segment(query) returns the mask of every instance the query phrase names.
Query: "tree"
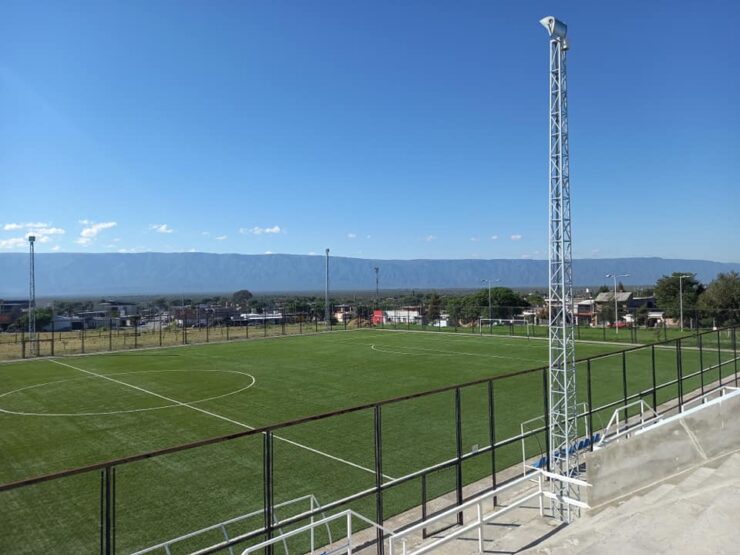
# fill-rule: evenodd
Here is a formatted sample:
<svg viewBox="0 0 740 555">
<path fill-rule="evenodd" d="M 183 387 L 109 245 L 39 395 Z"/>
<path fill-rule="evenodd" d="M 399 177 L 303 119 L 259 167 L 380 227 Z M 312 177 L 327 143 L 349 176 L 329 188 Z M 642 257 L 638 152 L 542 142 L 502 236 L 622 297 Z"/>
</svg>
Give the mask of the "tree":
<svg viewBox="0 0 740 555">
<path fill-rule="evenodd" d="M 247 302 L 254 296 L 249 290 L 243 289 L 245 290 L 240 290 L 236 292 L 232 295 L 232 299 L 234 303 L 241 306 L 246 306 Z"/>
<path fill-rule="evenodd" d="M 610 292 L 610 288 L 606 285 L 601 285 L 603 286 L 600 286 L 597 292 L 597 294 L 599 293 Z"/>
<path fill-rule="evenodd" d="M 441 300 L 438 294 L 435 291 L 432 295 L 429 301 L 426 316 L 426 320 L 429 322 L 437 322 L 440 318 L 441 310 Z"/>
<path fill-rule="evenodd" d="M 717 325 L 722 326 L 736 324 L 740 322 L 740 274 L 733 272 L 725 273 L 720 273 L 708 286 L 700 298 L 700 307 L 705 310 L 709 311 L 709 317 L 713 319 Z"/>
<path fill-rule="evenodd" d="M 620 281 L 617 286 L 617 292 L 625 292 L 625 288 L 622 282 Z"/>
<path fill-rule="evenodd" d="M 609 302 L 610 303 L 605 303 L 600 307 L 599 314 L 599 319 L 602 324 L 610 322 L 614 322 L 614 316 L 615 316 L 613 303 Z"/>
<path fill-rule="evenodd" d="M 676 318 L 680 316 L 680 308 L 681 304 L 680 291 L 680 276 L 684 275 L 689 276 L 682 279 L 683 285 L 683 299 L 684 319 L 690 318 L 690 314 L 696 308 L 698 299 L 705 287 L 695 278 L 695 274 L 679 272 L 675 272 L 669 276 L 664 276 L 657 281 L 655 288 L 655 294 L 657 305 L 665 312 L 667 317 Z"/>
</svg>

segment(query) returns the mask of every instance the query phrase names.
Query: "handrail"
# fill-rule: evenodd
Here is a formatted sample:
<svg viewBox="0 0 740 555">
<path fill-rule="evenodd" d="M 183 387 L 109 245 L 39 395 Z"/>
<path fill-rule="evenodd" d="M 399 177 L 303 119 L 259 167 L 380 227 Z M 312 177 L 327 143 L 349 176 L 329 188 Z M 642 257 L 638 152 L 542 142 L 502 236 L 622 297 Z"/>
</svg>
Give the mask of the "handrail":
<svg viewBox="0 0 740 555">
<path fill-rule="evenodd" d="M 221 530 L 224 536 L 226 544 L 230 539 L 226 527 L 259 515 L 264 513 L 264 508 L 256 511 L 228 519 L 222 522 L 205 527 L 182 535 L 146 548 L 133 552 L 132 555 L 144 555 L 162 549 L 169 554 L 172 546 L 177 543 L 215 530 Z M 310 508 L 307 514 L 313 513 L 314 509 L 314 505 L 321 510 L 321 505 L 313 494 L 307 495 L 283 502 L 275 505 L 272 510 L 281 508 L 309 500 Z M 276 519 L 274 523 L 275 526 L 280 526 L 280 521 Z M 331 530 L 327 527 L 330 540 L 331 542 Z M 311 542 L 313 551 L 313 535 L 312 533 Z M 228 546 L 230 553 L 233 553 L 231 546 Z M 288 552 L 287 545 L 285 547 L 286 553 Z M 214 546 L 208 546 L 209 549 Z"/>
<path fill-rule="evenodd" d="M 311 531 L 318 526 L 323 526 L 340 519 L 345 519 L 347 530 L 347 542 L 346 546 L 348 555 L 352 553 L 353 546 L 352 539 L 352 517 L 356 518 L 378 529 L 392 537 L 393 532 L 358 513 L 350 509 L 342 511 L 285 533 L 278 536 L 248 547 L 241 552 L 241 555 L 246 555 L 265 548 L 276 543 L 282 542 L 294 536 Z"/>
<path fill-rule="evenodd" d="M 434 549 L 466 533 L 477 529 L 478 535 L 479 551 L 483 553 L 483 529 L 484 525 L 530 500 L 538 498 L 540 515 L 544 515 L 543 504 L 543 498 L 559 500 L 566 504 L 582 508 L 590 508 L 587 504 L 579 500 L 545 491 L 543 487 L 543 479 L 547 478 L 551 481 L 559 481 L 579 487 L 590 487 L 589 483 L 579 479 L 557 474 L 539 469 L 511 481 L 506 484 L 437 514 L 421 522 L 393 533 L 389 538 L 390 546 L 390 554 L 394 555 L 394 544 L 400 540 L 402 547 L 401 555 L 421 555 Z M 477 507 L 477 518 L 474 522 L 462 527 L 443 537 L 409 552 L 407 549 L 406 536 L 427 527 L 432 523 L 455 515 L 470 507 Z M 525 495 L 511 502 L 505 507 L 486 515 L 483 514 L 483 503 L 500 495 L 504 492 L 524 483 L 528 483 L 533 476 L 537 478 L 537 490 Z"/>
<path fill-rule="evenodd" d="M 615 409 L 605 429 L 602 437 L 599 442 L 595 445 L 595 448 L 600 448 L 610 441 L 619 437 L 630 431 L 630 429 L 620 430 L 620 414 L 627 411 L 631 407 L 640 406 L 640 421 L 638 429 L 646 425 L 661 419 L 661 417 L 654 408 L 641 399 L 639 399 L 616 409 Z M 609 434 L 612 427 L 616 427 L 616 432 L 609 438 Z M 647 412 L 653 414 L 649 419 L 645 420 L 644 415 Z M 630 418 L 625 418 L 624 423 L 626 426 Z"/>
</svg>

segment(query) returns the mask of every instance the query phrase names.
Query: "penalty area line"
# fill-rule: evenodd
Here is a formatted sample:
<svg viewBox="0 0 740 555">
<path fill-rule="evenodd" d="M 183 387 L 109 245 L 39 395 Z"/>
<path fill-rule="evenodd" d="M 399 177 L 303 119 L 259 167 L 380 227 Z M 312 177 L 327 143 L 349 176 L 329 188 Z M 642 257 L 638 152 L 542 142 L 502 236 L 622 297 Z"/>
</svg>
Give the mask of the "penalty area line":
<svg viewBox="0 0 740 555">
<path fill-rule="evenodd" d="M 100 374 L 53 359 L 48 359 L 52 362 L 89 375 L 110 381 L 159 398 L 175 404 L 230 423 L 249 430 L 253 430 L 256 428 L 249 425 L 201 408 L 157 393 L 138 386 L 121 381 L 106 375 Z M 371 469 L 347 460 L 316 449 L 292 440 L 273 434 L 275 439 L 295 446 L 364 471 L 375 475 L 375 471 Z M 383 477 L 390 480 L 394 479 L 393 477 L 383 474 Z"/>
</svg>

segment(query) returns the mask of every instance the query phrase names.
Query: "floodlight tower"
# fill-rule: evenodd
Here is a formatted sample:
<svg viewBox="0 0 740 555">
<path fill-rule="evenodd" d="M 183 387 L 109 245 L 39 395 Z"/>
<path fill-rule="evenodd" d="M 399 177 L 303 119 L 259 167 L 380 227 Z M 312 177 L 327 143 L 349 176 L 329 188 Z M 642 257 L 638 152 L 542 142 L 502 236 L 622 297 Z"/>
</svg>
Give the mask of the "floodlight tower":
<svg viewBox="0 0 740 555">
<path fill-rule="evenodd" d="M 566 476 L 572 476 L 579 471 L 577 451 L 569 447 L 577 440 L 575 347 L 573 321 L 571 208 L 569 173 L 569 148 L 568 135 L 566 53 L 568 49 L 567 25 L 553 17 L 545 17 L 539 21 L 548 30 L 549 38 L 549 270 L 549 458 L 551 471 Z M 578 499 L 578 492 L 573 486 L 557 480 L 554 484 L 557 499 L 552 506 L 556 515 L 562 521 L 570 521 L 570 506 L 563 498 Z"/>
<path fill-rule="evenodd" d="M 29 247 L 29 298 L 28 321 L 28 327 L 29 343 L 31 346 L 31 352 L 37 355 L 35 347 L 36 323 L 35 309 L 36 305 L 35 284 L 35 251 L 34 246 L 36 237 L 34 235 L 28 235 Z"/>
</svg>

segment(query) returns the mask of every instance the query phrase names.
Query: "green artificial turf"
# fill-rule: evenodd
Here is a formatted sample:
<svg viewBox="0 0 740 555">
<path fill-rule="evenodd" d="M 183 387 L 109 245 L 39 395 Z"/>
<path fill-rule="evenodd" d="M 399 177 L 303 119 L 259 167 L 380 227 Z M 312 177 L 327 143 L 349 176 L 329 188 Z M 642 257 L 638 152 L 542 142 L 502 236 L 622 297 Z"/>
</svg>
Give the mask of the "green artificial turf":
<svg viewBox="0 0 740 555">
<path fill-rule="evenodd" d="M 455 334 L 358 330 L 253 341 L 2 364 L 0 370 L 0 447 L 3 456 L 0 484 L 297 418 L 544 365 L 547 361 L 547 342 L 541 339 Z M 116 470 L 116 546 L 123 554 L 254 510 L 255 516 L 229 528 L 230 535 L 263 525 L 263 437 L 256 435 L 119 466 Z M 274 445 L 274 502 L 279 504 L 310 494 L 324 504 L 375 486 L 373 410 L 369 409 L 276 430 Z M 87 552 L 99 550 L 99 471 L 0 493 L 0 552 Z M 454 390 L 382 406 L 383 480 L 397 478 L 456 456 Z M 651 388 L 653 350 L 648 348 L 591 362 L 593 404 L 599 405 L 622 399 L 625 383 L 622 367 L 625 363 L 627 395 Z M 543 414 L 543 373 L 538 372 L 494 382 L 496 441 L 518 434 L 521 422 Z M 465 454 L 489 444 L 487 383 L 461 389 L 462 449 Z M 723 376 L 733 372 L 732 353 L 726 349 L 696 348 L 695 343 L 681 354 L 684 374 L 725 361 Z M 384 501 L 386 517 L 420 504 L 420 479 L 387 490 Z M 662 383 L 676 378 L 676 352 L 670 345 L 654 348 L 657 382 Z M 463 466 L 463 479 L 467 484 L 490 474 L 490 454 L 469 459 Z M 429 476 L 429 492 L 441 493 L 454 488 L 454 471 L 448 469 Z M 522 462 L 519 442 L 497 451 L 497 470 Z M 613 352 L 621 347 L 617 344 L 581 342 L 576 349 L 578 358 Z M 183 544 L 179 552 L 202 547 L 223 538 L 218 531 Z M 369 497 L 347 505 L 374 519 L 375 498 Z M 578 364 L 579 399 L 586 400 L 586 364 Z M 525 444 L 529 455 L 541 453 L 544 437 L 534 437 Z M 279 519 L 308 509 L 307 503 L 279 508 Z M 658 403 L 676 397 L 677 385 L 659 390 Z M 612 408 L 595 414 L 594 428 L 602 427 L 611 415 Z M 684 392 L 701 386 L 699 376 L 685 380 Z M 706 385 L 718 378 L 718 368 L 704 375 Z"/>
</svg>

